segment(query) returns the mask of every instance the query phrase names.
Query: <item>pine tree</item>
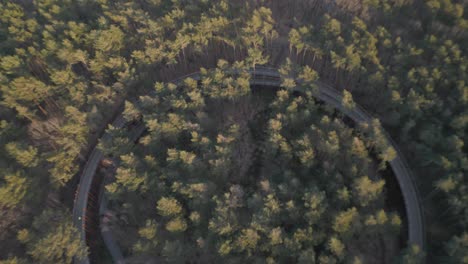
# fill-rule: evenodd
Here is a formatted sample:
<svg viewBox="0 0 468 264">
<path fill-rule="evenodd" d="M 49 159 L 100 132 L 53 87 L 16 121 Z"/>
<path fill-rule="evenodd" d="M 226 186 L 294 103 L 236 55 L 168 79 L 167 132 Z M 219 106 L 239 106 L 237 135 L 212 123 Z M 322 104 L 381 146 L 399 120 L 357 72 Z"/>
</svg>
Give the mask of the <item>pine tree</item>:
<svg viewBox="0 0 468 264">
<path fill-rule="evenodd" d="M 350 110 L 354 109 L 356 105 L 354 101 L 351 93 L 346 90 L 343 90 L 342 104 L 346 109 L 350 109 Z"/>
<path fill-rule="evenodd" d="M 0 187 L 0 204 L 8 208 L 16 207 L 24 203 L 27 198 L 31 197 L 32 185 L 32 181 L 25 176 L 23 172 L 10 173 L 6 173 L 1 175 L 3 180 L 5 181 Z"/>
<path fill-rule="evenodd" d="M 164 216 L 174 216 L 179 215 L 181 214 L 183 209 L 179 202 L 174 198 L 170 197 L 169 198 L 163 197 L 158 201 L 157 206 L 158 213 Z"/>
<path fill-rule="evenodd" d="M 385 184 L 384 180 L 380 180 L 375 182 L 371 180 L 367 176 L 363 176 L 354 180 L 354 189 L 356 193 L 356 197 L 358 197 L 359 201 L 362 206 L 366 206 L 373 201 L 379 197 L 381 197 L 382 191 Z"/>
<path fill-rule="evenodd" d="M 78 231 L 72 222 L 69 213 L 60 211 L 56 211 L 46 210 L 39 216 L 35 220 L 33 224 L 33 229 L 28 232 L 29 234 L 22 240 L 26 245 L 28 249 L 28 253 L 36 263 L 70 263 L 75 259 L 81 260 L 88 254 L 86 246 L 82 240 Z M 49 225 L 52 221 L 56 223 L 53 228 Z"/>
</svg>

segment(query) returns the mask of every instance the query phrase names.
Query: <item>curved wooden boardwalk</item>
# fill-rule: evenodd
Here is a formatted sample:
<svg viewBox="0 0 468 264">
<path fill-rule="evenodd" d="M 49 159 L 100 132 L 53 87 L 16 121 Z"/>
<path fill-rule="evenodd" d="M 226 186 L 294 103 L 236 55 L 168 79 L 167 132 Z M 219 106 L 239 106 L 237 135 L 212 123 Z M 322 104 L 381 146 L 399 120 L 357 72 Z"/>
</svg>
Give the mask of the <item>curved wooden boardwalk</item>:
<svg viewBox="0 0 468 264">
<path fill-rule="evenodd" d="M 408 225 L 408 244 L 415 244 L 424 250 L 425 248 L 425 229 L 423 211 L 419 193 L 410 169 L 406 163 L 401 152 L 395 143 L 387 133 L 383 130 L 387 140 L 397 153 L 396 158 L 389 162 L 402 192 L 405 206 Z M 73 212 L 73 221 L 80 231 L 83 239 L 86 241 L 86 229 L 85 222 L 88 198 L 89 193 L 93 179 L 100 161 L 103 157 L 102 153 L 95 147 L 86 164 L 81 175 Z M 352 109 L 347 108 L 342 105 L 342 94 L 329 86 L 321 82 L 316 82 L 318 88 L 318 92 L 312 94 L 318 99 L 332 106 L 357 123 L 370 123 L 374 118 L 358 105 Z M 281 86 L 281 80 L 277 69 L 264 67 L 257 67 L 250 71 L 251 75 L 251 85 L 257 85 L 277 87 Z M 115 262 L 124 263 L 123 256 L 106 223 L 103 223 L 101 231 L 107 247 Z M 172 83 L 178 84 L 186 78 L 191 78 L 196 80 L 200 80 L 200 74 L 197 72 L 179 78 Z M 121 113 L 112 124 L 115 127 L 122 128 L 125 122 Z M 140 127 L 136 127 L 131 133 L 133 137 L 138 138 L 145 131 Z M 100 209 L 100 214 L 104 214 L 106 210 L 106 206 L 101 204 Z M 89 259 L 85 259 L 80 263 L 89 263 Z M 295 88 L 296 91 L 303 92 L 302 88 Z M 111 136 L 106 133 L 103 138 Z M 102 200 L 106 199 L 102 196 Z"/>
</svg>

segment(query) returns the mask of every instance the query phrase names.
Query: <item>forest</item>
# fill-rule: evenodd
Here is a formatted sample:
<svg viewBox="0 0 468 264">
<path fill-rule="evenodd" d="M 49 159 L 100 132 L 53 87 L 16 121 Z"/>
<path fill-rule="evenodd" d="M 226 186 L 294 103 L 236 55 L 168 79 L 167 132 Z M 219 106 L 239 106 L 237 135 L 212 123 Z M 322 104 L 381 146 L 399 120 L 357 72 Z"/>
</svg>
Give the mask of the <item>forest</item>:
<svg viewBox="0 0 468 264">
<path fill-rule="evenodd" d="M 113 256 L 99 230 L 108 226 L 127 263 L 392 263 L 468 263 L 468 164 L 466 140 L 468 125 L 468 1 L 462 0 L 63 0 L 0 0 L 0 263 L 113 263 Z M 390 163 L 399 156 L 405 160 L 416 186 L 423 219 L 425 245 L 409 244 L 408 206 Z M 81 219 L 74 215 L 84 172 L 95 150 L 103 154 L 93 179 L 99 197 L 89 196 L 89 205 L 106 198 L 109 216 Z M 332 87 L 340 96 L 343 109 L 365 109 L 374 119 L 369 123 L 357 123 L 316 96 L 325 87 Z M 279 76 L 279 86 L 253 84 L 262 66 L 275 69 Z M 125 122 L 122 127 L 111 126 L 121 112 Z M 137 139 L 131 131 L 143 126 Z M 87 206 L 84 211 L 100 210 Z"/>
</svg>

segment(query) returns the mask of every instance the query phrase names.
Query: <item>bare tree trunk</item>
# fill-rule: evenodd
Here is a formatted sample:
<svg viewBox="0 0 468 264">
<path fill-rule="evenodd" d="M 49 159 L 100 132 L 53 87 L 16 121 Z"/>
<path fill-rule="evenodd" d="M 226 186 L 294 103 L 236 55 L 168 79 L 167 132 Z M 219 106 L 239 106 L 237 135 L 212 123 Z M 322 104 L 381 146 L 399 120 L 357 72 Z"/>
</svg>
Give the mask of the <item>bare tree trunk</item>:
<svg viewBox="0 0 468 264">
<path fill-rule="evenodd" d="M 36 101 L 35 100 L 36 105 L 45 116 L 48 116 L 48 112 Z"/>
</svg>

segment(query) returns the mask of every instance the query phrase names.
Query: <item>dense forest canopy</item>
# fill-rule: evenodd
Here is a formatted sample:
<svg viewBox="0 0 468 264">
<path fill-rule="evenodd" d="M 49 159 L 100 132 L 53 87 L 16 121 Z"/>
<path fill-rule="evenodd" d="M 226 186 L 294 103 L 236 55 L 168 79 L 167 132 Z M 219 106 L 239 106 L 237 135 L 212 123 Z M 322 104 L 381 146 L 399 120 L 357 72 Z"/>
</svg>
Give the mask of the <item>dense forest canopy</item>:
<svg viewBox="0 0 468 264">
<path fill-rule="evenodd" d="M 112 211 L 137 217 L 119 226 L 133 235 L 129 244 L 123 245 L 129 252 L 171 257 L 209 257 L 213 260 L 225 253 L 234 260 L 252 257 L 267 261 L 289 261 L 282 252 L 298 261 L 315 259 L 320 263 L 353 261 L 367 263 L 382 249 L 366 252 L 364 238 L 383 236 L 390 244 L 404 228 L 404 217 L 386 207 L 384 201 L 391 196 L 382 180 L 386 165 L 394 153 L 374 139 L 381 124 L 400 146 L 415 175 L 423 201 L 428 244 L 425 252 L 410 245 L 399 254 L 398 261 L 405 263 L 419 262 L 424 253 L 431 262 L 468 263 L 468 165 L 466 139 L 468 120 L 468 4 L 466 0 L 296 0 L 278 1 L 256 0 L 139 0 L 135 1 L 83 0 L 0 0 L 0 242 L 0 263 L 67 263 L 85 257 L 89 251 L 70 218 L 81 168 L 108 124 L 125 105 L 125 118 L 144 122 L 149 130 L 135 147 L 129 142 L 124 131 L 112 131 L 116 136 L 112 142 L 101 141 L 99 146 L 116 160 L 115 182 L 108 184 L 106 189 L 112 201 Z M 342 116 L 304 93 L 299 95 L 291 92 L 299 77 L 314 90 L 312 82 L 319 80 L 342 92 L 345 106 L 353 107 L 356 102 L 379 118 L 374 127 L 366 128 L 350 125 Z M 259 65 L 281 66 L 282 88 L 259 93 L 260 87 L 250 87 L 246 71 Z M 204 67 L 202 83 L 188 80 L 177 87 L 168 81 Z M 237 215 L 228 233 L 222 233 L 226 214 Z M 312 212 L 298 215 L 287 211 L 290 200 L 295 210 Z M 294 228 L 278 227 L 282 221 L 298 223 Z M 243 74 L 232 76 L 225 69 L 236 67 Z M 347 220 L 353 222 L 350 230 L 341 230 Z M 335 228 L 334 221 L 346 221 Z"/>
<path fill-rule="evenodd" d="M 131 253 L 157 259 L 162 255 L 168 262 L 181 262 L 190 259 L 198 263 L 214 263 L 224 260 L 234 263 L 244 260 L 251 262 L 261 261 L 287 263 L 295 262 L 308 263 L 317 258 L 321 262 L 350 259 L 367 263 L 390 261 L 398 252 L 398 236 L 402 220 L 396 213 L 386 211 L 384 201 L 384 183 L 367 149 L 372 149 L 381 160 L 380 170 L 384 169 L 386 160 L 394 159 L 389 153 L 393 151 L 378 134 L 380 130 L 378 122 L 354 132 L 339 118 L 339 114 L 316 103 L 311 94 L 314 88 L 313 80 L 300 83 L 304 94 L 294 95 L 297 90 L 272 87 L 249 87 L 250 76 L 241 62 L 230 68 L 225 61 L 220 61 L 216 70 L 202 70 L 200 82 L 188 78 L 180 85 L 156 83 L 154 97 L 144 95 L 136 104 L 127 103 L 124 115 L 129 121 L 142 117 L 149 131 L 135 148 L 120 144 L 124 135 L 117 135 L 99 147 L 104 151 L 112 149 L 109 154 L 120 157 L 121 162 L 116 171 L 115 181 L 106 186 L 114 209 L 119 215 L 114 229 L 121 230 L 121 240 Z M 368 241 L 382 241 L 381 244 Z"/>
</svg>

